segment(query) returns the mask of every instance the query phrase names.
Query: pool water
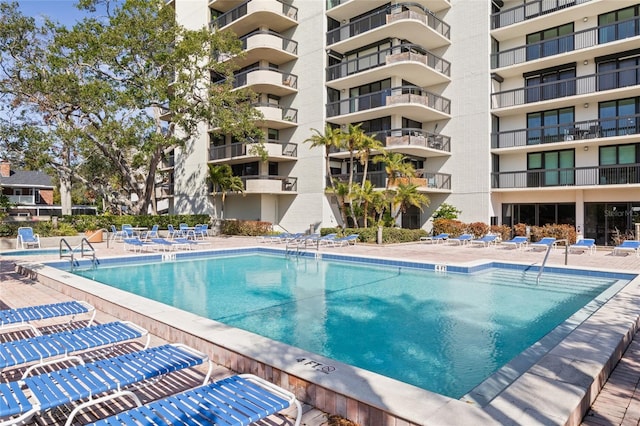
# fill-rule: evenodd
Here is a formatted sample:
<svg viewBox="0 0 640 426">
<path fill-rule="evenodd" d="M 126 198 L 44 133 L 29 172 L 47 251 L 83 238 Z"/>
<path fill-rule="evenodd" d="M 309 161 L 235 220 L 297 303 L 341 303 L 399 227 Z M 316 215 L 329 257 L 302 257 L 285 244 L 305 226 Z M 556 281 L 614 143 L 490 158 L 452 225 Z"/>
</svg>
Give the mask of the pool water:
<svg viewBox="0 0 640 426">
<path fill-rule="evenodd" d="M 438 273 L 416 269 L 258 254 L 133 265 L 103 266 L 74 273 L 239 328 L 454 398 L 461 397 L 619 280 L 614 278 L 598 278 L 545 272 L 536 284 L 537 271 L 493 268 L 474 274 Z"/>
</svg>

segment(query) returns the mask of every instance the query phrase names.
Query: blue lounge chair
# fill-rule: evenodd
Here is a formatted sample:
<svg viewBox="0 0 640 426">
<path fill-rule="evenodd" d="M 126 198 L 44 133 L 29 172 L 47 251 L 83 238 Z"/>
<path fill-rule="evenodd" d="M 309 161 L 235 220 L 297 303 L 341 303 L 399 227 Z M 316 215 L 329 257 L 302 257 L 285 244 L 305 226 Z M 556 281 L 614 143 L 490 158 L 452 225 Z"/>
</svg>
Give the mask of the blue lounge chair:
<svg viewBox="0 0 640 426">
<path fill-rule="evenodd" d="M 75 329 L 13 341 L 0 343 L 0 370 L 31 364 L 22 375 L 23 379 L 29 375 L 34 369 L 49 365 L 72 360 L 84 365 L 82 358 L 74 354 L 92 349 L 137 339 L 146 336 L 145 350 L 148 346 L 151 337 L 146 330 L 130 322 L 124 322 L 114 322 Z"/>
<path fill-rule="evenodd" d="M 447 239 L 447 242 L 456 243 L 454 244 L 460 245 L 464 245 L 473 239 L 473 236 L 469 234 L 463 234 L 456 238 L 451 238 Z"/>
<path fill-rule="evenodd" d="M 34 234 L 33 228 L 29 227 L 18 227 L 18 233 L 16 243 L 16 248 L 28 249 L 29 248 L 41 248 L 39 234 Z"/>
<path fill-rule="evenodd" d="M 175 249 L 182 249 L 189 250 L 189 245 L 183 242 L 180 242 L 176 240 L 169 240 L 162 238 L 152 238 L 151 243 L 155 244 L 157 248 L 161 249 L 163 251 L 172 251 Z"/>
<path fill-rule="evenodd" d="M 522 248 L 527 245 L 528 240 L 526 236 L 517 236 L 513 238 L 513 239 L 501 242 L 501 245 L 509 246 L 510 247 L 515 247 L 513 248 L 518 249 Z"/>
<path fill-rule="evenodd" d="M 68 301 L 49 304 L 32 306 L 5 310 L 0 310 L 0 331 L 5 331 L 12 328 L 16 328 L 29 327 L 37 335 L 42 335 L 34 325 L 29 322 L 66 316 L 71 316 L 70 323 L 78 315 L 88 313 L 93 313 L 87 325 L 91 325 L 95 317 L 96 312 L 93 306 L 81 301 Z"/>
<path fill-rule="evenodd" d="M 640 241 L 629 240 L 624 241 L 613 249 L 613 255 L 618 255 L 619 253 L 623 253 L 627 254 L 630 252 L 635 252 L 636 256 L 640 256 Z"/>
<path fill-rule="evenodd" d="M 301 404 L 292 393 L 256 376 L 248 374 L 242 374 L 227 378 L 138 407 L 96 422 L 91 426 L 106 426 L 143 424 L 164 425 L 185 425 L 185 419 L 190 419 L 188 424 L 199 425 L 250 425 L 295 404 L 297 409 L 295 426 L 300 426 L 302 414 Z"/>
<path fill-rule="evenodd" d="M 534 243 L 529 244 L 529 247 L 533 250 L 543 249 L 546 250 L 550 248 L 552 248 L 556 246 L 556 238 L 550 237 L 545 237 L 540 240 Z"/>
<path fill-rule="evenodd" d="M 359 234 L 351 234 L 349 235 L 344 237 L 338 238 L 336 238 L 332 240 L 328 240 L 328 245 L 332 246 L 333 247 L 338 247 L 350 245 L 356 245 L 357 241 L 359 237 Z"/>
<path fill-rule="evenodd" d="M 482 244 L 483 247 L 488 247 L 497 243 L 497 235 L 486 235 L 481 238 L 469 241 L 470 244 Z"/>
<path fill-rule="evenodd" d="M 315 241 L 320 245 L 326 245 L 330 244 L 330 242 L 336 239 L 338 234 L 334 233 L 330 233 L 320 237 Z"/>
<path fill-rule="evenodd" d="M 137 236 L 133 238 L 125 238 L 123 239 L 125 251 L 140 252 L 148 248 L 153 249 L 155 245 L 151 242 L 144 241 L 139 239 Z"/>
<path fill-rule="evenodd" d="M 210 245 L 209 241 L 204 241 L 200 240 L 200 241 L 187 238 L 175 238 L 173 241 L 177 243 L 183 244 L 186 249 L 190 250 L 197 247 L 204 247 Z"/>
<path fill-rule="evenodd" d="M 448 239 L 449 235 L 448 233 L 440 233 L 439 235 L 433 236 L 422 237 L 421 236 L 420 241 L 424 243 L 428 242 L 431 243 L 438 243 L 442 241 L 446 241 Z"/>
<path fill-rule="evenodd" d="M 114 399 L 129 396 L 140 406 L 139 398 L 126 388 L 134 384 L 183 369 L 200 365 L 208 361 L 208 356 L 187 346 L 176 344 L 169 344 L 73 367 L 29 377 L 15 382 L 0 383 L 0 418 L 6 419 L 6 424 L 18 424 L 25 423 L 37 414 L 71 402 L 87 400 L 77 405 L 68 417 L 66 425 L 70 425 L 77 413 L 90 406 Z M 209 361 L 209 371 L 203 383 L 208 381 L 213 366 Z M 105 393 L 103 397 L 94 398 L 100 393 Z"/>
<path fill-rule="evenodd" d="M 594 254 L 596 250 L 595 239 L 586 238 L 578 240 L 575 244 L 569 246 L 569 252 L 578 252 L 582 253 L 586 251 L 589 255 Z"/>
</svg>

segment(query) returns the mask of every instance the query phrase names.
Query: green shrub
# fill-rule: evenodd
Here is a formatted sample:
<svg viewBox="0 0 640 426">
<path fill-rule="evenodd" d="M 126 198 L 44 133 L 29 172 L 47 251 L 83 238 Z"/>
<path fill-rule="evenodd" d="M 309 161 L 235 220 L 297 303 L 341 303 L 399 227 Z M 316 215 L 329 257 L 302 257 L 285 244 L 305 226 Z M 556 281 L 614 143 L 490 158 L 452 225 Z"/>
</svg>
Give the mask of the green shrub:
<svg viewBox="0 0 640 426">
<path fill-rule="evenodd" d="M 405 229 L 394 227 L 382 227 L 382 243 L 385 244 L 404 243 L 409 242 L 419 241 L 421 236 L 426 236 L 427 232 L 422 229 Z M 348 228 L 344 230 L 344 236 L 355 234 L 359 234 L 358 242 L 369 243 L 373 244 L 377 243 L 377 227 L 370 227 L 368 228 Z M 329 230 L 333 228 L 322 228 Z M 332 232 L 326 232 L 327 234 Z"/>
</svg>

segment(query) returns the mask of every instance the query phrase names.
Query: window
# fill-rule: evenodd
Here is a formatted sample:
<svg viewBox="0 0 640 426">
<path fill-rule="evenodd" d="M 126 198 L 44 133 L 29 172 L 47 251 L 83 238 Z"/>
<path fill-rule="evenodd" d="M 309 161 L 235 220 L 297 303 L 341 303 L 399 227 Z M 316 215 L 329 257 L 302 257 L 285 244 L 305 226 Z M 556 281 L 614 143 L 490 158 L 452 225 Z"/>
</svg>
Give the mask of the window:
<svg viewBox="0 0 640 426">
<path fill-rule="evenodd" d="M 574 107 L 558 109 L 527 114 L 527 144 L 531 145 L 543 143 L 551 143 L 561 141 L 567 139 L 574 127 Z"/>
<path fill-rule="evenodd" d="M 630 134 L 635 134 L 639 133 L 637 126 L 637 115 L 639 110 L 640 98 L 627 98 L 614 101 L 603 102 L 599 103 L 599 109 L 600 129 L 602 137 L 611 137 Z"/>
<path fill-rule="evenodd" d="M 636 183 L 640 182 L 639 175 L 639 169 L 637 165 L 640 161 L 639 155 L 640 153 L 640 144 L 625 144 L 627 145 L 605 146 L 599 147 L 599 172 L 601 185 Z"/>
<path fill-rule="evenodd" d="M 608 58 L 603 60 L 597 59 L 597 70 L 598 86 L 597 90 L 602 91 L 615 89 L 623 87 L 634 86 L 640 84 L 640 55 L 637 51 L 630 55 L 626 52 L 621 56 L 614 58 Z"/>
<path fill-rule="evenodd" d="M 350 112 L 359 111 L 379 107 L 385 105 L 385 101 L 390 92 L 391 82 L 390 78 L 350 89 Z"/>
<path fill-rule="evenodd" d="M 525 74 L 526 90 L 526 97 L 525 102 L 529 103 L 575 95 L 576 91 L 576 68 L 574 64 L 557 68 Z"/>
<path fill-rule="evenodd" d="M 240 164 L 236 164 L 232 165 L 232 171 L 234 176 L 257 176 L 259 172 L 259 162 L 252 162 L 250 163 Z"/>
<path fill-rule="evenodd" d="M 527 60 L 532 60 L 562 53 L 574 50 L 574 39 L 573 35 L 574 29 L 573 23 L 563 25 L 527 35 L 527 51 Z"/>
<path fill-rule="evenodd" d="M 553 151 L 545 152 L 529 153 L 527 157 L 527 187 L 574 185 L 574 149 L 569 150 Z"/>
<path fill-rule="evenodd" d="M 271 176 L 278 176 L 278 163 L 276 162 L 269 162 L 268 165 L 268 174 Z"/>
<path fill-rule="evenodd" d="M 268 142 L 272 142 L 275 141 L 275 142 L 279 141 L 279 130 L 277 129 L 273 129 L 269 128 L 268 130 L 267 128 L 267 140 Z"/>
<path fill-rule="evenodd" d="M 629 7 L 600 15 L 598 16 L 598 43 L 602 44 L 639 35 L 639 29 L 638 20 L 633 18 L 639 17 L 639 5 Z"/>
</svg>

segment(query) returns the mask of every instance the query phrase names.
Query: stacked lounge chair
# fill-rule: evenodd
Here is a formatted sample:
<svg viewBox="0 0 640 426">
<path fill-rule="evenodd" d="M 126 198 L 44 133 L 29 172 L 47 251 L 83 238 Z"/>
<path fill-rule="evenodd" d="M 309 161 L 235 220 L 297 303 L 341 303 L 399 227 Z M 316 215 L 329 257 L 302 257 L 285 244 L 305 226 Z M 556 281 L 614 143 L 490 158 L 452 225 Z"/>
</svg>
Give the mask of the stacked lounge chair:
<svg viewBox="0 0 640 426">
<path fill-rule="evenodd" d="M 150 336 L 146 330 L 130 322 L 118 322 L 96 325 L 22 339 L 0 343 L 0 370 L 31 364 L 23 374 L 22 378 L 27 377 L 35 368 L 71 360 L 81 364 L 85 362 L 77 354 L 88 350 L 133 340 L 147 336 L 144 348 L 148 348 Z"/>
<path fill-rule="evenodd" d="M 31 322 L 41 320 L 67 316 L 71 316 L 70 323 L 78 315 L 91 313 L 92 315 L 87 325 L 91 325 L 95 317 L 96 312 L 93 306 L 81 301 L 69 301 L 50 304 L 31 306 L 4 310 L 0 310 L 0 332 L 13 328 L 29 327 L 37 336 L 41 334 Z"/>
<path fill-rule="evenodd" d="M 293 394 L 256 376 L 248 374 L 241 374 L 224 379 L 141 406 L 93 423 L 92 426 L 106 426 L 143 424 L 150 425 L 249 425 L 296 404 L 297 409 L 295 426 L 300 426 L 302 410 L 300 403 Z"/>
<path fill-rule="evenodd" d="M 86 364 L 25 378 L 14 382 L 0 383 L 0 420 L 0 425 L 9 425 L 25 423 L 38 414 L 71 402 L 80 402 L 70 414 L 65 425 L 71 425 L 76 414 L 88 407 L 117 398 L 128 397 L 140 405 L 138 397 L 127 388 L 132 385 L 183 369 L 198 366 L 208 361 L 208 356 L 185 345 L 175 344 L 168 344 Z M 203 383 L 208 382 L 213 365 L 209 362 L 209 371 Z"/>
</svg>

